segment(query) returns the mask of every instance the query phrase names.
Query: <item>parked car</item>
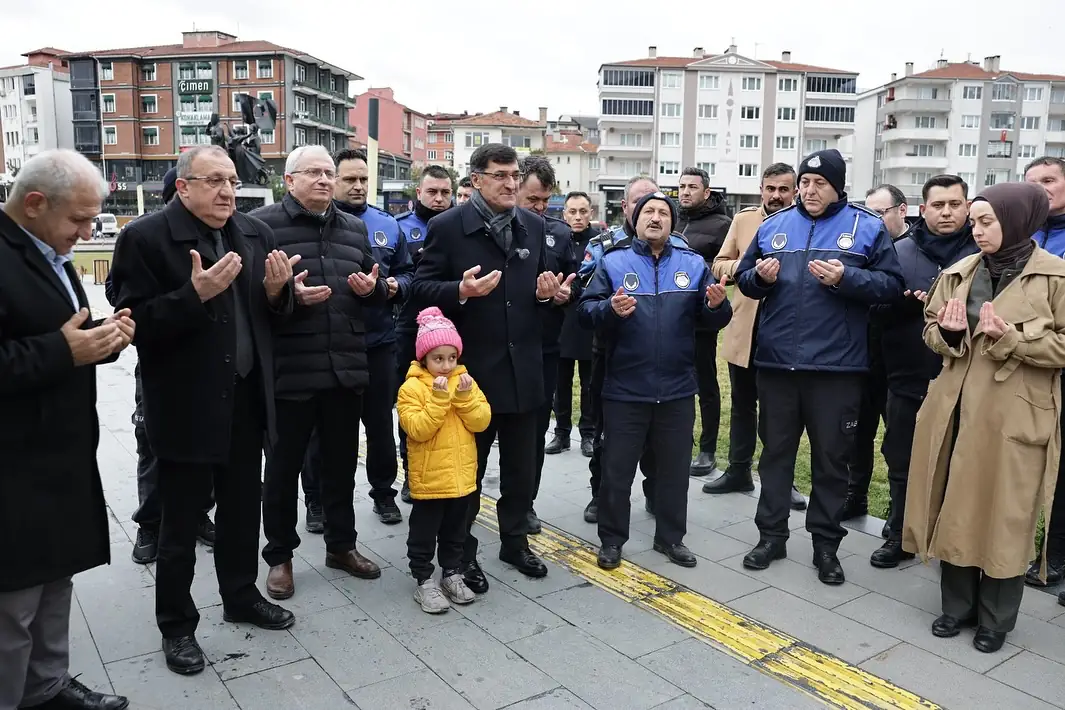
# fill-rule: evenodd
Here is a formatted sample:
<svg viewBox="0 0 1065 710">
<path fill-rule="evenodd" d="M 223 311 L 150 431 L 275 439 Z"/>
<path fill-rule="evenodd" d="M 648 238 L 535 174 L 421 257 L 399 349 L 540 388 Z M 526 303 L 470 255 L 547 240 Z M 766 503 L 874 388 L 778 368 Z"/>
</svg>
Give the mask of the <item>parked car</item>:
<svg viewBox="0 0 1065 710">
<path fill-rule="evenodd" d="M 92 238 L 96 239 L 101 238 L 112 238 L 118 235 L 119 227 L 115 215 L 108 213 L 101 213 L 95 218 L 92 233 Z"/>
</svg>

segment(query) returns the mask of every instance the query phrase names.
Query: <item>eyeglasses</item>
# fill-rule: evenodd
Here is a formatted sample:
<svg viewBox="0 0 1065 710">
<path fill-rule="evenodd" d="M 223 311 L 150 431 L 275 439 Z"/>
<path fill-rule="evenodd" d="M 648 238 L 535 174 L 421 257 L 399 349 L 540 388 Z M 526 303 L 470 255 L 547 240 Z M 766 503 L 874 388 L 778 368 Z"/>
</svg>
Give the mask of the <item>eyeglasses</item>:
<svg viewBox="0 0 1065 710">
<path fill-rule="evenodd" d="M 507 172 L 494 172 L 490 173 L 482 171 L 476 171 L 480 174 L 500 182 L 505 182 L 509 180 L 512 180 L 517 183 L 521 183 L 525 176 L 522 172 L 515 172 L 511 173 Z"/>
<path fill-rule="evenodd" d="M 900 207 L 902 203 L 896 203 L 887 208 L 881 209 L 874 209 L 873 211 L 877 213 L 879 216 L 883 217 L 887 213 L 894 209 Z"/>
<path fill-rule="evenodd" d="M 334 171 L 321 168 L 310 168 L 308 169 L 292 171 L 290 174 L 304 174 L 313 179 L 314 180 L 318 180 L 324 177 L 328 181 L 335 181 L 338 175 Z"/>
<path fill-rule="evenodd" d="M 220 176 L 194 176 L 185 178 L 186 182 L 199 181 L 203 182 L 212 189 L 220 189 L 223 184 L 227 183 L 235 190 L 239 190 L 242 186 L 240 179 Z"/>
</svg>

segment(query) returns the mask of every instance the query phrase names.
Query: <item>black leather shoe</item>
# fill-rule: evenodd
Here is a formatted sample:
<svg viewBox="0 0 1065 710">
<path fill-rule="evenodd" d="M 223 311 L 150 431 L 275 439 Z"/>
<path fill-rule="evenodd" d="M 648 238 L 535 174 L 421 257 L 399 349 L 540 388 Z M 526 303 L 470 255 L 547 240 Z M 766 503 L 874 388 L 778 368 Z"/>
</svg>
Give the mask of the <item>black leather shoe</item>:
<svg viewBox="0 0 1065 710">
<path fill-rule="evenodd" d="M 247 608 L 239 610 L 232 610 L 224 609 L 223 620 L 230 623 L 249 623 L 265 630 L 281 630 L 289 628 L 294 624 L 295 618 L 292 613 L 278 605 L 269 602 L 264 599 L 260 599 Z"/>
<path fill-rule="evenodd" d="M 714 453 L 700 452 L 690 464 L 690 476 L 695 477 L 699 477 L 707 475 L 716 470 L 717 466 Z"/>
<path fill-rule="evenodd" d="M 616 545 L 602 545 L 597 554 L 597 563 L 600 568 L 607 570 L 615 569 L 620 566 L 622 555 L 621 547 Z"/>
<path fill-rule="evenodd" d="M 843 569 L 835 552 L 828 550 L 815 551 L 813 559 L 814 566 L 818 568 L 818 578 L 823 584 L 830 585 L 842 585 L 845 581 L 845 577 Z"/>
<path fill-rule="evenodd" d="M 1041 560 L 1037 559 L 1032 562 L 1025 576 L 1025 583 L 1031 586 L 1042 587 L 1048 587 L 1060 584 L 1065 576 L 1065 560 L 1056 560 L 1048 558 L 1047 563 L 1047 580 L 1045 585 L 1039 578 Z"/>
<path fill-rule="evenodd" d="M 375 503 L 373 507 L 373 512 L 378 516 L 382 523 L 389 525 L 401 523 L 403 519 L 402 513 L 393 498 L 379 503 Z"/>
<path fill-rule="evenodd" d="M 733 468 L 731 464 L 727 470 L 719 477 L 704 484 L 702 488 L 703 492 L 709 494 L 722 494 L 736 492 L 750 492 L 754 490 L 754 486 L 751 469 L 742 467 Z"/>
<path fill-rule="evenodd" d="M 586 523 L 595 524 L 598 522 L 598 499 L 593 497 L 584 510 L 583 516 Z"/>
<path fill-rule="evenodd" d="M 787 557 L 785 542 L 769 541 L 763 541 L 759 542 L 755 548 L 745 556 L 742 563 L 744 568 L 755 570 L 762 570 L 767 569 L 774 560 L 783 559 Z"/>
<path fill-rule="evenodd" d="M 489 588 L 489 583 L 483 571 L 477 562 L 474 561 L 467 564 L 463 572 L 463 579 L 467 587 L 476 594 L 485 594 Z"/>
<path fill-rule="evenodd" d="M 205 657 L 194 636 L 184 636 L 176 638 L 162 638 L 162 648 L 168 669 L 175 673 L 182 675 L 190 675 L 199 673 L 205 669 Z"/>
<path fill-rule="evenodd" d="M 409 481 L 405 479 L 401 489 L 400 498 L 404 503 L 411 504 L 413 500 L 411 495 L 409 485 Z"/>
<path fill-rule="evenodd" d="M 316 502 L 307 503 L 305 527 L 308 532 L 314 534 L 324 534 L 324 510 L 321 504 Z"/>
<path fill-rule="evenodd" d="M 687 547 L 682 544 L 668 545 L 662 543 L 654 542 L 653 547 L 654 551 L 664 554 L 673 563 L 686 568 L 694 568 L 697 564 L 697 558 Z"/>
<path fill-rule="evenodd" d="M 590 458 L 593 454 L 593 437 L 582 437 L 581 444 L 581 452 L 584 457 Z"/>
<path fill-rule="evenodd" d="M 1001 649 L 1005 642 L 1007 636 L 1007 632 L 998 632 L 992 631 L 983 627 L 979 627 L 976 632 L 973 642 L 974 647 L 979 651 L 985 653 L 993 653 Z"/>
<path fill-rule="evenodd" d="M 887 539 L 890 537 L 890 525 L 887 521 L 882 528 L 881 533 L 882 538 Z"/>
<path fill-rule="evenodd" d="M 104 694 L 93 691 L 75 679 L 71 679 L 66 687 L 50 700 L 40 705 L 33 706 L 35 710 L 125 710 L 129 705 L 128 698 L 121 696 Z"/>
<path fill-rule="evenodd" d="M 867 497 L 858 495 L 854 493 L 848 493 L 847 497 L 844 504 L 842 518 L 844 521 L 867 515 L 868 513 L 868 504 Z"/>
<path fill-rule="evenodd" d="M 1065 591 L 1060 592 L 1058 598 L 1058 603 L 1063 606 L 1065 606 Z"/>
<path fill-rule="evenodd" d="M 796 487 L 792 486 L 791 493 L 790 506 L 792 510 L 801 511 L 806 509 L 807 505 L 806 499 L 800 491 Z"/>
<path fill-rule="evenodd" d="M 215 526 L 209 517 L 205 514 L 197 529 L 197 538 L 199 542 L 208 547 L 212 548 L 215 546 L 216 532 Z"/>
<path fill-rule="evenodd" d="M 545 446 L 544 453 L 550 455 L 554 455 L 569 450 L 571 445 L 569 436 L 556 433 L 550 442 Z"/>
<path fill-rule="evenodd" d="M 501 549 L 499 553 L 499 559 L 504 562 L 513 566 L 520 572 L 525 575 L 532 578 L 541 578 L 547 575 L 548 571 L 546 565 L 534 554 L 527 548 L 523 548 L 516 550 L 507 550 Z"/>
<path fill-rule="evenodd" d="M 916 555 L 904 551 L 900 540 L 889 540 L 884 543 L 882 547 L 872 553 L 870 560 L 870 564 L 875 567 L 884 569 L 897 567 L 902 561 L 914 559 Z"/>
<path fill-rule="evenodd" d="M 931 628 L 933 635 L 940 638 L 949 638 L 957 636 L 960 632 L 961 628 L 975 626 L 975 618 L 960 620 L 947 614 L 943 614 L 934 621 Z"/>
<path fill-rule="evenodd" d="M 526 516 L 527 526 L 527 534 L 534 535 L 539 535 L 542 531 L 542 525 L 535 511 L 536 510 L 529 510 Z"/>
<path fill-rule="evenodd" d="M 140 527 L 138 530 L 131 557 L 133 562 L 139 564 L 146 565 L 156 561 L 158 553 L 158 531 Z"/>
</svg>

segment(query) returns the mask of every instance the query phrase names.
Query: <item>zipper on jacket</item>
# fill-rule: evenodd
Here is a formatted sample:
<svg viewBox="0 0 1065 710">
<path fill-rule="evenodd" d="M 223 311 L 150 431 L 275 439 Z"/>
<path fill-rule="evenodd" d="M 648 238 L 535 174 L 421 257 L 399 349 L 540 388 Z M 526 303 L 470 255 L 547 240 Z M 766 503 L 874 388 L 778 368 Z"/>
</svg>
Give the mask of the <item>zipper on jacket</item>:
<svg viewBox="0 0 1065 710">
<path fill-rule="evenodd" d="M 795 350 L 797 361 L 802 345 L 802 330 L 798 327 L 803 319 L 804 308 L 800 305 L 804 303 L 805 277 L 801 270 L 801 263 L 800 266 L 800 285 L 799 304 L 795 334 L 796 346 Z M 808 258 L 812 243 L 812 239 L 816 226 L 817 218 L 811 218 L 811 223 L 804 252 L 804 262 L 808 268 L 809 262 Z M 795 372 L 796 367 L 792 366 L 790 369 Z"/>
<path fill-rule="evenodd" d="M 653 256 L 654 264 L 654 325 L 653 336 L 655 352 L 654 362 L 655 366 L 655 373 L 660 372 L 660 350 L 659 343 L 660 339 L 659 314 L 660 309 L 659 296 L 659 265 L 660 257 Z M 661 378 L 655 375 L 656 389 L 656 404 L 661 402 L 660 398 L 661 384 Z"/>
</svg>

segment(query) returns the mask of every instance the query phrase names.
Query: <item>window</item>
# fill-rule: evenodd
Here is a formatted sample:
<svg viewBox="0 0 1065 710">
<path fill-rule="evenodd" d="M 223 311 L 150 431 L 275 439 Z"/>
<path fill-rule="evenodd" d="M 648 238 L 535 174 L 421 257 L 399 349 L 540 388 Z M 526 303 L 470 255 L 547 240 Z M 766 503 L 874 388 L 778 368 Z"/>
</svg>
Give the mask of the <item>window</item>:
<svg viewBox="0 0 1065 710">
<path fill-rule="evenodd" d="M 264 79 L 273 78 L 273 61 L 269 59 L 260 59 L 257 63 L 257 78 Z"/>
<path fill-rule="evenodd" d="M 812 105 L 807 104 L 805 108 L 805 120 L 815 122 L 854 123 L 855 107 Z"/>
<path fill-rule="evenodd" d="M 990 116 L 990 128 L 998 130 L 1004 129 L 1009 130 L 1013 129 L 1015 125 L 1015 114 L 1009 113 L 992 113 Z"/>
<path fill-rule="evenodd" d="M 700 73 L 699 76 L 699 89 L 704 90 L 715 90 L 719 89 L 720 77 L 714 74 Z"/>
<path fill-rule="evenodd" d="M 740 141 L 739 148 L 759 148 L 759 136 L 752 134 L 740 135 Z"/>
<path fill-rule="evenodd" d="M 160 144 L 159 131 L 158 127 L 142 127 L 142 141 L 145 146 L 156 146 Z"/>
<path fill-rule="evenodd" d="M 260 131 L 260 144 L 267 145 L 274 144 L 275 140 L 275 133 L 272 129 L 271 131 Z"/>
<path fill-rule="evenodd" d="M 676 161 L 666 161 L 658 163 L 660 168 L 659 173 L 661 175 L 677 175 L 680 171 L 680 164 Z"/>
<path fill-rule="evenodd" d="M 968 85 L 963 87 L 963 91 L 962 98 L 969 100 L 978 100 L 982 99 L 982 86 L 974 85 Z"/>
<path fill-rule="evenodd" d="M 1036 116 L 1021 116 L 1021 130 L 1038 130 L 1040 123 L 1040 117 Z"/>
<path fill-rule="evenodd" d="M 917 87 L 916 99 L 930 100 L 934 100 L 938 98 L 938 88 L 934 87 Z"/>
<path fill-rule="evenodd" d="M 793 107 L 780 107 L 777 111 L 777 119 L 781 121 L 796 121 L 797 109 Z"/>
<path fill-rule="evenodd" d="M 783 77 L 778 79 L 778 91 L 783 92 L 793 92 L 798 91 L 798 78 L 792 77 Z"/>
<path fill-rule="evenodd" d="M 978 157 L 978 148 L 977 144 L 969 143 L 965 143 L 963 144 L 959 144 L 959 150 L 958 155 L 961 157 Z"/>
<path fill-rule="evenodd" d="M 523 148 L 527 149 L 531 148 L 531 136 L 515 135 L 510 135 L 508 136 L 504 136 L 503 143 L 514 148 Z M 489 141 L 487 137 L 488 134 L 484 134 L 484 143 L 488 143 Z"/>
<path fill-rule="evenodd" d="M 436 160 L 437 152 L 436 150 L 428 150 L 427 153 L 427 159 L 430 160 Z"/>
<path fill-rule="evenodd" d="M 680 147 L 680 132 L 662 132 L 660 135 L 660 145 L 666 147 Z"/>
<path fill-rule="evenodd" d="M 295 66 L 295 80 L 301 83 L 306 81 L 306 69 L 305 65 L 297 63 Z"/>
<path fill-rule="evenodd" d="M 976 176 L 975 172 L 959 172 L 958 175 L 967 185 L 972 186 L 975 184 Z"/>
<path fill-rule="evenodd" d="M 1027 144 L 1018 146 L 1018 158 L 1036 158 L 1038 145 Z"/>
<path fill-rule="evenodd" d="M 697 136 L 697 148 L 717 148 L 717 134 L 713 133 L 699 133 Z"/>
<path fill-rule="evenodd" d="M 112 62 L 108 61 L 106 62 L 100 62 L 101 80 L 110 81 L 114 79 L 113 68 Z"/>
<path fill-rule="evenodd" d="M 179 141 L 181 146 L 210 145 L 210 136 L 207 134 L 205 126 L 194 126 L 192 127 L 182 127 Z"/>
<path fill-rule="evenodd" d="M 806 91 L 813 93 L 833 93 L 856 94 L 856 79 L 834 76 L 830 77 L 824 76 L 807 76 L 806 85 Z"/>
<path fill-rule="evenodd" d="M 936 128 L 936 118 L 933 116 L 914 116 L 914 127 L 918 129 L 932 129 Z"/>
<path fill-rule="evenodd" d="M 1048 121 L 1047 131 L 1052 132 L 1060 132 L 1065 131 L 1065 119 L 1057 119 L 1051 118 Z"/>
<path fill-rule="evenodd" d="M 117 130 L 115 126 L 104 126 L 104 145 L 117 145 Z"/>
<path fill-rule="evenodd" d="M 196 65 L 196 79 L 213 79 L 213 67 L 211 62 L 198 62 Z"/>
<path fill-rule="evenodd" d="M 37 127 L 31 127 L 27 129 L 26 143 L 31 144 L 37 144 L 39 140 L 39 132 Z"/>
<path fill-rule="evenodd" d="M 932 157 L 936 155 L 936 147 L 932 144 L 914 144 L 912 155 L 924 157 Z"/>
<path fill-rule="evenodd" d="M 650 100 L 618 99 L 602 99 L 602 115 L 653 116 L 654 101 Z"/>
<path fill-rule="evenodd" d="M 141 75 L 142 81 L 148 82 L 152 82 L 156 81 L 156 64 L 143 65 L 141 69 Z"/>
<path fill-rule="evenodd" d="M 883 148 L 879 148 L 874 151 L 874 161 L 880 162 L 883 158 Z"/>
<path fill-rule="evenodd" d="M 1065 158 L 1065 146 L 1059 145 L 1048 145 L 1045 152 L 1046 157 L 1050 157 Z"/>
<path fill-rule="evenodd" d="M 677 72 L 662 72 L 662 81 L 661 88 L 672 89 L 677 89 L 681 88 L 681 74 Z"/>
<path fill-rule="evenodd" d="M 643 134 L 635 133 L 627 133 L 623 134 L 619 134 L 619 145 L 627 147 L 641 147 L 642 145 Z"/>
<path fill-rule="evenodd" d="M 681 103 L 660 103 L 660 115 L 663 117 L 681 117 Z"/>
<path fill-rule="evenodd" d="M 716 164 L 711 162 L 700 162 L 696 164 L 696 167 L 705 171 L 711 177 L 715 176 L 716 172 Z"/>
<path fill-rule="evenodd" d="M 142 113 L 158 113 L 157 95 L 142 95 L 141 100 L 141 109 Z"/>
<path fill-rule="evenodd" d="M 337 81 L 338 83 L 338 78 L 336 75 L 330 74 L 329 79 L 329 87 L 330 91 L 336 92 L 338 89 Z"/>
<path fill-rule="evenodd" d="M 758 164 L 740 163 L 738 166 L 738 175 L 741 177 L 758 177 L 759 175 Z"/>
<path fill-rule="evenodd" d="M 188 80 L 196 78 L 196 72 L 195 63 L 191 62 L 183 62 L 179 64 L 178 73 L 178 78 L 181 80 Z"/>
<path fill-rule="evenodd" d="M 963 115 L 961 118 L 961 128 L 980 129 L 980 115 Z"/>
<path fill-rule="evenodd" d="M 307 140 L 306 129 L 300 127 L 296 127 L 295 132 L 294 142 L 296 146 L 301 146 L 307 144 Z"/>
<path fill-rule="evenodd" d="M 988 141 L 987 146 L 987 158 L 1010 158 L 1012 155 L 1012 141 Z"/>
<path fill-rule="evenodd" d="M 754 77 L 744 76 L 741 81 L 741 88 L 745 91 L 761 91 L 762 87 L 762 77 Z"/>
<path fill-rule="evenodd" d="M 1015 101 L 1017 96 L 1017 85 L 1010 83 L 1001 82 L 993 84 L 992 89 L 992 101 Z"/>
<path fill-rule="evenodd" d="M 827 149 L 827 140 L 823 139 L 808 139 L 805 144 L 805 151 L 807 155 L 811 154 L 815 152 L 822 151 Z"/>
<path fill-rule="evenodd" d="M 718 105 L 714 104 L 700 104 L 698 107 L 698 118 L 703 119 L 718 119 Z"/>
<path fill-rule="evenodd" d="M 760 106 L 742 106 L 740 116 L 741 119 L 754 120 L 758 120 L 760 117 Z"/>
<path fill-rule="evenodd" d="M 653 87 L 655 74 L 653 69 L 607 69 L 603 71 L 603 77 L 602 82 L 604 86 L 622 86 L 645 87 Z"/>
<path fill-rule="evenodd" d="M 447 150 L 449 151 L 445 151 L 444 156 L 445 154 L 445 160 L 450 161 L 454 160 L 454 156 L 453 151 Z"/>
<path fill-rule="evenodd" d="M 784 150 L 793 151 L 796 147 L 796 136 L 777 136 L 775 142 L 777 150 Z"/>
<path fill-rule="evenodd" d="M 1010 170 L 1000 170 L 990 169 L 986 171 L 985 176 L 984 185 L 989 186 L 1010 181 Z"/>
<path fill-rule="evenodd" d="M 116 113 L 116 103 L 114 94 L 102 94 L 103 104 L 103 113 L 107 114 Z"/>
<path fill-rule="evenodd" d="M 415 129 L 421 129 L 425 128 L 425 122 L 423 118 L 415 116 L 414 121 L 414 125 Z"/>
<path fill-rule="evenodd" d="M 415 138 L 414 143 L 414 147 L 417 149 L 425 149 L 425 143 L 423 139 L 419 138 Z"/>
<path fill-rule="evenodd" d="M 932 176 L 932 174 L 928 172 L 911 172 L 911 185 L 920 185 L 922 186 L 930 180 Z"/>
<path fill-rule="evenodd" d="M 233 60 L 233 78 L 237 80 L 243 80 L 249 78 L 248 60 Z"/>
<path fill-rule="evenodd" d="M 296 110 L 299 112 L 307 112 L 307 101 L 305 97 L 301 96 L 296 96 Z"/>
<path fill-rule="evenodd" d="M 262 101 L 269 100 L 274 100 L 274 93 L 271 89 L 266 91 L 258 91 L 258 99 Z"/>
<path fill-rule="evenodd" d="M 1024 101 L 1035 102 L 1042 101 L 1043 97 L 1043 88 L 1037 86 L 1025 87 Z"/>
<path fill-rule="evenodd" d="M 465 147 L 477 147 L 490 143 L 490 138 L 488 133 L 476 132 L 478 133 L 465 133 Z"/>
<path fill-rule="evenodd" d="M 1051 91 L 1050 98 L 1050 103 L 1055 104 L 1065 104 L 1065 89 L 1061 88 L 1056 88 Z"/>
</svg>

